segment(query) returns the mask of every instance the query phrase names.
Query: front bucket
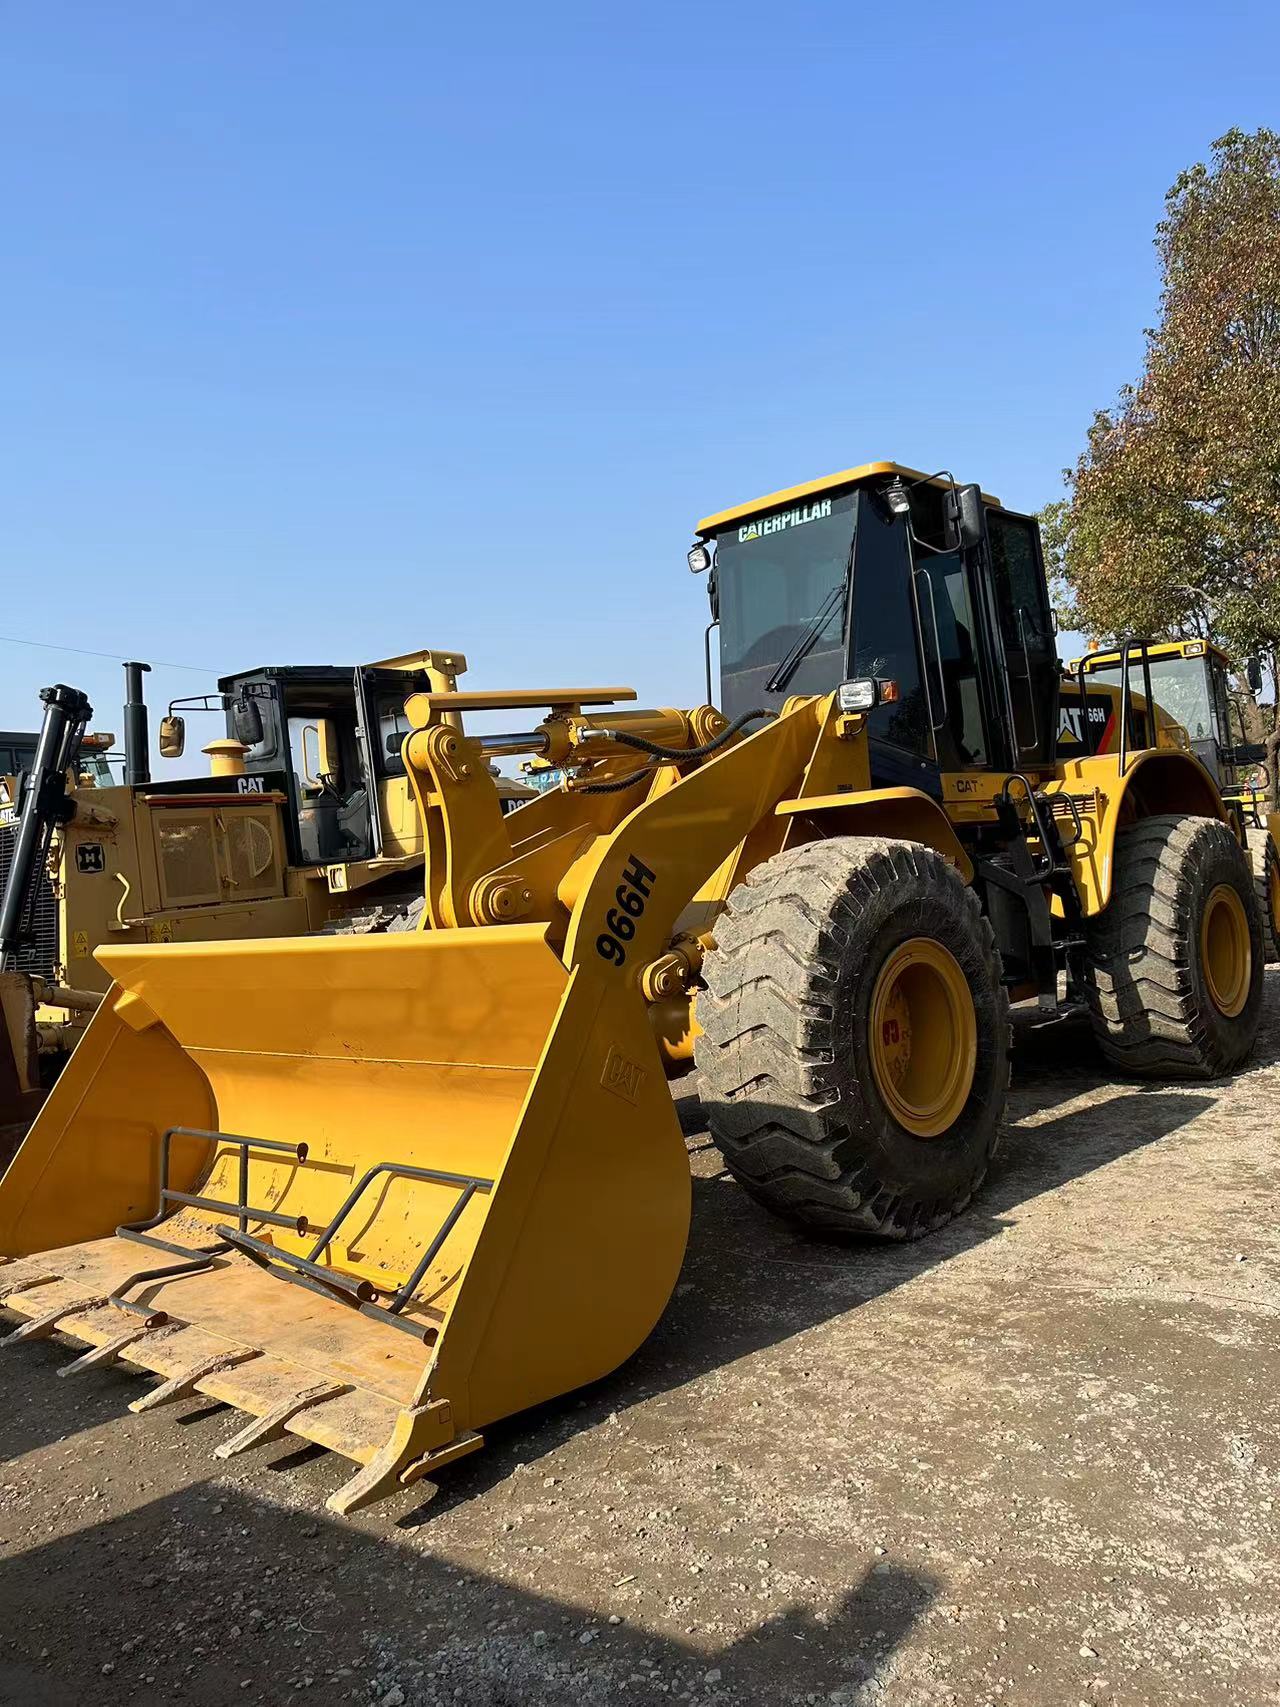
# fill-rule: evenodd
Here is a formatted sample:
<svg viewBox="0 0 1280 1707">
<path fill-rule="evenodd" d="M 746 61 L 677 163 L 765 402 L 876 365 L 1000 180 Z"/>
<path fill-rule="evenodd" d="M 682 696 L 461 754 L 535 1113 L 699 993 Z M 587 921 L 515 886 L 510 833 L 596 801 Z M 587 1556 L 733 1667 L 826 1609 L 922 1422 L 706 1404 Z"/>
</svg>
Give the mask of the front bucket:
<svg viewBox="0 0 1280 1707">
<path fill-rule="evenodd" d="M 218 1450 L 225 1454 L 289 1432 L 341 1452 L 363 1467 L 329 1504 L 345 1512 L 477 1446 L 485 1424 L 608 1373 L 642 1343 L 666 1304 L 683 1256 L 690 1210 L 687 1159 L 642 1001 L 567 971 L 537 925 L 429 933 L 108 950 L 101 957 L 116 980 L 0 1186 L 0 1249 L 17 1259 L 0 1268 L 0 1302 L 25 1319 L 19 1337 L 61 1332 L 90 1347 L 72 1368 L 121 1358 L 164 1378 L 135 1409 L 198 1389 L 256 1419 Z"/>
</svg>

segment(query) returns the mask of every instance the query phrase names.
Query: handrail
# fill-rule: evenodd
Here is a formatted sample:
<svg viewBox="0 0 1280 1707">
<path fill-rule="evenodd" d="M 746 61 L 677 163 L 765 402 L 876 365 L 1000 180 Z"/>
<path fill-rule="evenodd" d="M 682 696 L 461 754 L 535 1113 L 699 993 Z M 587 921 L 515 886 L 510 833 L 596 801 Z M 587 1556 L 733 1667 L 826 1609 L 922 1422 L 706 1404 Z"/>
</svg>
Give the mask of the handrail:
<svg viewBox="0 0 1280 1707">
<path fill-rule="evenodd" d="M 1041 845 L 1041 859 L 1032 870 L 1032 881 L 1039 883 L 1053 875 L 1054 861 L 1048 826 L 1040 810 L 1040 805 L 1029 779 L 1022 773 L 1014 771 L 1006 776 L 1000 797 L 1016 814 L 1017 809 L 1010 786 L 1015 781 L 1022 785 L 1036 835 Z"/>
<path fill-rule="evenodd" d="M 1127 772 L 1130 724 L 1133 714 L 1130 675 L 1130 652 L 1136 646 L 1140 648 L 1143 671 L 1147 726 L 1147 748 L 1155 746 L 1155 710 L 1150 671 L 1149 640 L 1125 639 L 1121 654 L 1121 719 L 1119 765 L 1119 777 L 1123 778 Z M 1133 734 L 1133 740 L 1136 747 L 1137 737 L 1135 724 Z"/>
<path fill-rule="evenodd" d="M 926 570 L 917 569 L 912 571 L 913 582 L 923 574 L 928 594 L 934 638 L 942 706 L 942 721 L 935 721 L 933 717 L 932 696 L 928 689 L 928 671 L 926 666 L 926 694 L 932 732 L 936 733 L 946 725 L 946 684 L 942 669 L 942 658 L 940 634 L 936 610 L 936 604 L 931 579 Z M 917 610 L 919 603 L 917 596 Z"/>
</svg>

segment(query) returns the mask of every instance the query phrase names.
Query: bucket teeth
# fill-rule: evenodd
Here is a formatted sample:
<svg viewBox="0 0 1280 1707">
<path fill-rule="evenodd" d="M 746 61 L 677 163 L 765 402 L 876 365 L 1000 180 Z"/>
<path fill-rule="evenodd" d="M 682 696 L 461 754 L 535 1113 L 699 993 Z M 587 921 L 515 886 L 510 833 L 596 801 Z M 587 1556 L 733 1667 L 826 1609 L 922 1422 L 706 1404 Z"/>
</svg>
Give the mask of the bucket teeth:
<svg viewBox="0 0 1280 1707">
<path fill-rule="evenodd" d="M 165 1380 L 161 1384 L 130 1404 L 129 1409 L 132 1413 L 141 1414 L 188 1395 L 204 1378 L 247 1362 L 262 1355 L 258 1349 L 241 1348 L 234 1351 L 221 1353 L 206 1358 Z"/>
<path fill-rule="evenodd" d="M 24 1291 L 55 1282 L 61 1277 L 53 1273 L 42 1273 L 35 1276 L 0 1284 L 0 1304 L 4 1304 L 9 1298 Z"/>
<path fill-rule="evenodd" d="M 111 1302 L 108 1296 L 89 1296 L 67 1302 L 42 1315 L 31 1318 L 0 1340 L 0 1344 L 7 1345 L 48 1337 L 66 1317 L 107 1306 Z"/>
<path fill-rule="evenodd" d="M 155 1331 L 160 1324 L 149 1324 L 140 1322 L 101 1344 L 92 1347 L 68 1364 L 58 1368 L 56 1372 L 60 1377 L 67 1377 L 97 1367 L 102 1367 L 115 1363 L 126 1349 Z"/>
<path fill-rule="evenodd" d="M 286 1397 L 214 1449 L 215 1457 L 225 1460 L 265 1443 L 281 1437 L 286 1431 L 287 1424 L 302 1411 L 314 1405 L 351 1392 L 351 1385 L 342 1383 L 319 1383 Z"/>
</svg>

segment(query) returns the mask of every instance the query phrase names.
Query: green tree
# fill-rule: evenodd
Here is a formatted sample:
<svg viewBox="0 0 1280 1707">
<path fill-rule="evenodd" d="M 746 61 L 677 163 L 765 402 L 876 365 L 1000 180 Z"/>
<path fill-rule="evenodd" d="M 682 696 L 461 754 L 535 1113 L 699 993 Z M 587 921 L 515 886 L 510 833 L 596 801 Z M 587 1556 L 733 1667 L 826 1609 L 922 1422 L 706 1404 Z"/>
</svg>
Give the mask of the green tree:
<svg viewBox="0 0 1280 1707">
<path fill-rule="evenodd" d="M 1249 134 L 1233 129 L 1213 143 L 1209 160 L 1182 172 L 1169 191 L 1155 240 L 1162 276 L 1160 324 L 1147 332 L 1143 376 L 1122 390 L 1114 407 L 1096 414 L 1076 467 L 1065 471 L 1070 498 L 1048 507 L 1042 518 L 1060 615 L 1069 625 L 1108 640 L 1128 633 L 1156 637 L 1211 636 L 1236 658 L 1258 655 L 1268 664 L 1273 686 L 1280 670 L 1280 134 L 1265 129 Z M 1279 780 L 1280 709 L 1271 707 L 1270 755 L 1273 789 Z"/>
</svg>

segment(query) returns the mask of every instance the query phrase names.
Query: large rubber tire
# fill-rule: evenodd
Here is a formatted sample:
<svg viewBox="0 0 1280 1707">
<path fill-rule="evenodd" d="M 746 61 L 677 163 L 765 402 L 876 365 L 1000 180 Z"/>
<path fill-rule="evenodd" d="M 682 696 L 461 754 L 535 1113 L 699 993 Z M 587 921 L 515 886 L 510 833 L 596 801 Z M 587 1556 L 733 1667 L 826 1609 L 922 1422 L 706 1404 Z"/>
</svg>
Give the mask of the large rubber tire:
<svg viewBox="0 0 1280 1707">
<path fill-rule="evenodd" d="M 1280 961 L 1280 860 L 1270 836 L 1266 830 L 1251 829 L 1248 833 L 1249 850 L 1256 894 L 1262 923 L 1265 958 L 1268 962 Z"/>
<path fill-rule="evenodd" d="M 1122 829 L 1116 838 L 1111 902 L 1086 928 L 1085 987 L 1094 1031 L 1106 1059 L 1127 1073 L 1151 1077 L 1210 1078 L 1237 1068 L 1251 1052 L 1262 1013 L 1263 940 L 1250 863 L 1228 826 L 1212 818 L 1155 815 Z M 1240 900 L 1247 929 L 1250 956 L 1238 979 L 1242 998 L 1238 1011 L 1226 1012 L 1212 994 L 1205 964 L 1204 927 L 1206 909 L 1224 885 Z"/>
<path fill-rule="evenodd" d="M 755 1199 L 788 1219 L 821 1229 L 899 1240 L 920 1237 L 965 1208 L 982 1182 L 998 1138 L 1008 1085 L 1009 1009 L 993 935 L 973 891 L 934 849 L 911 842 L 845 837 L 795 847 L 764 862 L 730 895 L 703 968 L 706 989 L 698 993 L 696 1059 L 708 1127 L 731 1173 Z M 870 1032 L 873 997 L 913 941 L 940 945 L 959 967 L 958 988 L 974 1014 L 971 1088 L 949 1126 L 934 1136 L 917 1136 L 894 1118 L 874 1076 Z"/>
</svg>

